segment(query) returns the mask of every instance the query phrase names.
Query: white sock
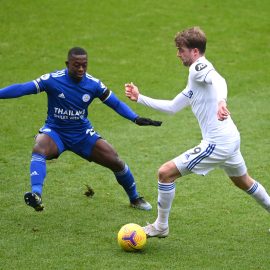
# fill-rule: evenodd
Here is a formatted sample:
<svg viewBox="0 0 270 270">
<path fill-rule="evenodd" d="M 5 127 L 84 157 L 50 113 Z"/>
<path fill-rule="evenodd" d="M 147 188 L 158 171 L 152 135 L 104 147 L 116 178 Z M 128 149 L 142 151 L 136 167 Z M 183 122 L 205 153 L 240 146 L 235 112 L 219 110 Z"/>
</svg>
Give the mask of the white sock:
<svg viewBox="0 0 270 270">
<path fill-rule="evenodd" d="M 156 228 L 156 229 L 163 230 L 167 228 L 168 228 L 168 223 L 169 215 L 173 199 L 174 199 L 175 193 L 175 183 L 162 183 L 158 182 L 158 216 L 154 224 Z"/>
<path fill-rule="evenodd" d="M 259 183 L 255 181 L 255 182 L 251 187 L 251 188 L 246 191 L 246 192 L 250 195 L 263 207 L 269 212 L 270 212 L 270 198 L 264 187 Z"/>
</svg>

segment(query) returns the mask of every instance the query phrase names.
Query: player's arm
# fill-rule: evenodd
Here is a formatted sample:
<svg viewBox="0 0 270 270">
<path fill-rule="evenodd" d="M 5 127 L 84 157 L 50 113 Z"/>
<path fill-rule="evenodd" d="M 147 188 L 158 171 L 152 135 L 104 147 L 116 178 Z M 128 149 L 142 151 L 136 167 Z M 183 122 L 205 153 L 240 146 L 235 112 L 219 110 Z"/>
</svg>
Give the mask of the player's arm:
<svg viewBox="0 0 270 270">
<path fill-rule="evenodd" d="M 100 98 L 101 101 L 108 106 L 114 110 L 120 115 L 123 117 L 132 121 L 138 125 L 142 126 L 151 125 L 155 126 L 159 126 L 163 123 L 162 122 L 153 120 L 148 118 L 144 118 L 137 115 L 130 107 L 120 100 L 117 97 L 113 92 L 108 89 L 107 89 Z"/>
<path fill-rule="evenodd" d="M 225 80 L 219 73 L 214 70 L 212 70 L 207 76 L 205 79 L 205 82 L 208 83 L 212 84 L 213 88 L 215 89 L 217 94 L 218 108 L 217 114 L 218 120 L 222 121 L 226 119 L 227 119 L 230 114 L 230 112 L 227 107 L 227 85 Z"/>
<path fill-rule="evenodd" d="M 172 100 L 166 100 L 154 99 L 140 94 L 138 87 L 132 83 L 127 83 L 129 84 L 125 84 L 125 93 L 127 97 L 131 100 L 160 111 L 165 112 L 171 114 L 173 114 L 181 110 L 187 106 L 189 105 L 189 98 L 181 92 Z"/>
<path fill-rule="evenodd" d="M 15 98 L 23 96 L 32 94 L 36 94 L 38 91 L 36 84 L 35 85 L 34 81 L 30 81 L 32 82 L 28 82 L 20 84 L 14 84 L 1 89 L 0 90 L 0 99 L 4 99 Z"/>
</svg>

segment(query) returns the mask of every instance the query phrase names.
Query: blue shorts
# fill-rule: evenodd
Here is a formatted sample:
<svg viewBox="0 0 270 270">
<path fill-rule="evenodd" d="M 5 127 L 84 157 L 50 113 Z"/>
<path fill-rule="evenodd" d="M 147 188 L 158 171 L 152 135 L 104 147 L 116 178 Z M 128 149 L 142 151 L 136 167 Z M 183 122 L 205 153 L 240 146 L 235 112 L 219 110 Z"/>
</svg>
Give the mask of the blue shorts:
<svg viewBox="0 0 270 270">
<path fill-rule="evenodd" d="M 93 148 L 97 140 L 101 138 L 101 136 L 96 132 L 95 132 L 93 128 L 87 129 L 82 133 L 82 132 L 78 133 L 74 132 L 64 132 L 59 130 L 53 129 L 46 125 L 44 125 L 39 131 L 39 133 L 47 134 L 55 143 L 57 146 L 59 155 L 65 151 L 68 150 L 73 152 L 85 159 L 89 158 L 91 154 Z"/>
</svg>

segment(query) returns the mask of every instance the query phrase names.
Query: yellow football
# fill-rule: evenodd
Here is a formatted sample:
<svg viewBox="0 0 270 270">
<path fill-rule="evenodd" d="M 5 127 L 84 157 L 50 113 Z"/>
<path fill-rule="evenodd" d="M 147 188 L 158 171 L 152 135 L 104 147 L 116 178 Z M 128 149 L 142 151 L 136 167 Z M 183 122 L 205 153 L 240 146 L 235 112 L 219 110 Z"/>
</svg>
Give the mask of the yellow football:
<svg viewBox="0 0 270 270">
<path fill-rule="evenodd" d="M 145 247 L 147 238 L 145 233 L 143 229 L 140 225 L 132 223 L 130 223 L 121 227 L 121 228 L 118 233 L 118 243 L 120 247 L 126 251 L 137 251 L 141 250 Z"/>
</svg>

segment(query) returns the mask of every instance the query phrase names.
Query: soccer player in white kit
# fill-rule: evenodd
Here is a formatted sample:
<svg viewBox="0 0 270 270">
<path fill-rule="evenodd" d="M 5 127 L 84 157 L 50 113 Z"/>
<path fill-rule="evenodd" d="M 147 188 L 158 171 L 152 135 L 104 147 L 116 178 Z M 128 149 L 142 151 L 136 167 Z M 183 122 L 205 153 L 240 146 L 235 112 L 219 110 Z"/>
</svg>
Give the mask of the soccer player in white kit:
<svg viewBox="0 0 270 270">
<path fill-rule="evenodd" d="M 144 105 L 160 111 L 173 114 L 188 106 L 190 106 L 200 126 L 202 137 L 200 144 L 190 149 L 173 159 L 167 162 L 160 167 L 158 171 L 158 215 L 156 221 L 152 224 L 148 224 L 144 229 L 148 237 L 166 237 L 169 233 L 169 229 L 168 220 L 170 211 L 175 194 L 175 180 L 180 177 L 191 173 L 195 173 L 201 175 L 205 175 L 210 171 L 217 167 L 222 168 L 237 187 L 245 191 L 250 195 L 262 206 L 270 213 L 270 198 L 263 186 L 255 180 L 249 176 L 245 163 L 240 151 L 240 135 L 231 117 L 226 103 L 227 97 L 227 87 L 226 82 L 222 76 L 218 73 L 210 62 L 205 58 L 206 42 L 206 37 L 203 31 L 198 27 L 192 27 L 176 34 L 175 41 L 177 49 L 177 55 L 182 61 L 183 65 L 189 67 L 189 73 L 187 87 L 172 100 L 164 100 L 154 99 L 140 94 L 138 87 L 131 83 L 126 83 L 125 88 L 126 96 L 132 100 Z"/>
</svg>

